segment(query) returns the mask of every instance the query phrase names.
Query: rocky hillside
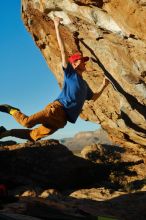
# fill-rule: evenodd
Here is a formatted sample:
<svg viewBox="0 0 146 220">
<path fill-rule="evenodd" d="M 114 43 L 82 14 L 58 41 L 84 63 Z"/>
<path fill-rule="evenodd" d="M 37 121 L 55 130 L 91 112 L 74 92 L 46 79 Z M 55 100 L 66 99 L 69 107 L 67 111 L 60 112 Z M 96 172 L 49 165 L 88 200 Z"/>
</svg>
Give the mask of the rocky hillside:
<svg viewBox="0 0 146 220">
<path fill-rule="evenodd" d="M 138 147 L 146 146 L 146 73 L 146 62 L 145 58 L 146 52 L 146 15 L 146 4 L 144 0 L 80 0 L 51 0 L 47 1 L 41 0 L 22 0 L 22 18 L 27 29 L 31 34 L 33 38 L 47 62 L 49 68 L 55 76 L 60 86 L 62 86 L 63 80 L 63 73 L 61 65 L 61 58 L 55 33 L 53 20 L 54 16 L 60 16 L 63 20 L 60 30 L 66 46 L 69 56 L 77 50 L 90 57 L 90 61 L 86 64 L 87 70 L 83 76 L 95 93 L 97 91 L 105 75 L 109 78 L 110 83 L 99 98 L 94 102 L 90 101 L 85 104 L 81 117 L 85 119 L 99 123 L 107 132 L 109 136 L 115 143 L 128 147 Z"/>
<path fill-rule="evenodd" d="M 146 214 L 145 206 L 146 202 L 146 168 L 144 161 L 146 155 L 143 151 L 135 152 L 131 150 L 125 150 L 120 147 L 96 145 L 89 146 L 83 149 L 81 157 L 76 156 L 63 145 L 54 140 L 46 140 L 33 143 L 30 142 L 21 144 L 0 147 L 0 183 L 5 185 L 7 192 L 2 194 L 2 187 L 0 184 L 0 220 L 43 220 L 47 219 L 56 220 L 84 220 L 97 219 L 97 216 L 113 216 L 113 218 L 105 218 L 108 220 L 128 220 L 137 219 L 146 220 Z"/>
<path fill-rule="evenodd" d="M 103 129 L 99 129 L 96 131 L 80 132 L 75 135 L 74 137 L 70 138 L 65 138 L 60 140 L 61 143 L 66 146 L 74 153 L 80 153 L 83 148 L 88 145 L 95 144 L 111 144 L 111 142 L 108 137 L 108 135 Z"/>
</svg>

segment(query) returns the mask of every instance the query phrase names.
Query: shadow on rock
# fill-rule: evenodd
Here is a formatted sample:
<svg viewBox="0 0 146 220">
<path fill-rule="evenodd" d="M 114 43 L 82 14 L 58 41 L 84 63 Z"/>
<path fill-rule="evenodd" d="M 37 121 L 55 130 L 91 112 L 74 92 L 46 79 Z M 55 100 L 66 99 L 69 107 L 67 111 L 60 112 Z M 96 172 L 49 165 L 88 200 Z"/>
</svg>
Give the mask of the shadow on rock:
<svg viewBox="0 0 146 220">
<path fill-rule="evenodd" d="M 28 142 L 28 143 L 4 147 L 0 154 L 0 177 L 1 183 L 4 183 L 8 185 L 8 188 L 12 188 L 21 185 L 27 185 L 48 188 L 55 188 L 60 190 L 88 188 L 92 186 L 99 186 L 103 184 L 103 182 L 109 182 L 113 171 L 119 173 L 118 176 L 131 175 L 136 175 L 136 172 L 133 172 L 128 169 L 129 167 L 142 162 L 124 162 L 113 164 L 115 163 L 98 163 L 98 164 L 80 157 L 76 156 L 63 145 L 61 145 L 58 141 L 52 140 L 45 140 L 43 141 L 39 141 L 35 143 Z"/>
<path fill-rule="evenodd" d="M 110 187 L 116 189 L 121 188 L 127 190 L 127 183 L 130 183 L 133 179 L 139 178 L 138 174 L 137 176 L 137 171 L 139 172 L 140 169 L 142 170 L 142 166 L 141 169 L 137 166 L 136 170 L 133 166 L 140 165 L 144 165 L 144 161 L 141 156 L 138 161 L 129 161 L 132 157 L 130 152 L 128 152 L 124 149 L 122 147 L 109 145 L 105 144 L 93 144 L 85 147 L 81 152 L 82 157 L 95 163 L 98 165 L 101 164 L 108 169 L 109 169 L 110 173 L 109 178 L 106 182 L 104 186 Z M 126 159 L 128 161 L 123 161 Z"/>
<path fill-rule="evenodd" d="M 26 198 L 20 198 L 20 200 L 17 204 L 17 212 L 15 208 L 13 211 L 13 206 L 9 206 L 6 210 L 7 210 L 6 214 L 12 217 L 14 217 L 12 214 L 15 209 L 15 214 L 17 218 L 12 218 L 21 220 L 25 219 L 30 220 L 34 217 L 41 219 L 50 219 L 55 220 L 60 219 L 65 220 L 89 219 L 87 220 L 94 219 L 101 219 L 96 216 L 112 217 L 114 218 L 105 218 L 111 220 L 124 220 L 122 219 L 131 220 L 135 219 L 146 220 L 146 211 L 145 207 L 146 199 L 146 192 L 138 192 L 136 193 L 119 195 L 116 195 L 115 198 L 107 199 L 101 201 L 100 196 L 98 201 L 90 199 L 85 199 L 69 197 L 63 198 L 59 200 L 55 200 L 36 198 L 24 197 Z M 3 214 L 5 214 L 5 209 L 3 209 Z M 18 212 L 18 216 L 16 215 Z M 22 214 L 23 216 L 19 215 Z"/>
<path fill-rule="evenodd" d="M 33 189 L 40 188 L 42 197 L 38 194 L 33 196 L 28 194 L 22 197 L 20 192 L 19 201 L 14 203 L 15 212 L 29 217 L 26 219 L 30 220 L 29 216 L 35 217 L 41 219 L 97 219 L 97 215 L 104 216 L 113 216 L 118 219 L 145 219 L 146 211 L 145 212 L 146 192 L 130 193 L 112 190 L 112 183 L 111 176 L 113 173 L 117 173 L 117 186 L 114 181 L 114 188 L 116 185 L 116 189 L 120 188 L 120 179 L 125 175 L 137 175 L 137 173 L 129 170 L 129 167 L 142 163 L 142 161 L 132 162 L 117 162 L 116 164 L 112 162 L 106 161 L 106 163 L 98 163 L 76 156 L 64 146 L 57 141 L 53 140 L 47 140 L 34 143 L 28 143 L 10 146 L 1 148 L 0 155 L 0 180 L 7 184 L 10 191 L 14 191 L 18 186 L 27 186 Z M 43 191 L 51 188 L 54 189 L 58 189 L 63 193 L 44 197 Z M 131 187 L 130 190 L 136 187 L 141 188 L 145 183 L 145 179 L 138 182 L 134 181 L 127 187 Z M 3 214 L 6 207 L 7 212 L 13 213 L 13 205 L 9 205 L 3 204 L 1 208 Z M 117 147 L 114 151 L 119 152 L 124 151 Z"/>
<path fill-rule="evenodd" d="M 64 146 L 57 141 L 41 141 L 34 143 L 28 143 L 10 146 L 4 148 L 0 153 L 0 179 L 5 183 L 11 185 L 37 185 L 41 187 L 50 187 L 59 189 L 76 188 L 88 187 L 94 183 L 99 182 L 108 178 L 109 174 L 109 169 L 102 165 L 97 165 L 92 162 L 76 156 Z"/>
</svg>

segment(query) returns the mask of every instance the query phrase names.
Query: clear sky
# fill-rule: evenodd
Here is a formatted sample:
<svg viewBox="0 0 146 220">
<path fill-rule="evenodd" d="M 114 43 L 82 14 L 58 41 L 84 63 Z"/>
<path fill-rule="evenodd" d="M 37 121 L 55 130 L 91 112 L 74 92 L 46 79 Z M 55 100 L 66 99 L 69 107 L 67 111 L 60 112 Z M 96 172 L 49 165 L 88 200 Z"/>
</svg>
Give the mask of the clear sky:
<svg viewBox="0 0 146 220">
<path fill-rule="evenodd" d="M 59 87 L 56 80 L 54 76 L 49 69 L 41 53 L 33 41 L 30 35 L 25 28 L 23 22 L 21 18 L 21 0 L 12 0 L 8 2 L 6 1 L 0 1 L 0 14 L 1 28 L 0 35 L 0 104 L 9 104 L 19 108 L 28 115 L 30 115 L 40 110 L 55 99 L 58 95 L 60 91 Z M 68 137 L 72 136 L 80 131 L 87 131 L 94 130 L 98 129 L 98 125 L 94 123 L 88 122 L 78 119 L 75 125 L 70 123 L 64 128 L 59 130 L 54 134 L 49 137 L 54 138 L 61 138 Z M 4 125 L 7 129 L 16 128 L 22 128 L 12 117 L 4 113 L 0 113 L 0 125 Z M 17 139 L 18 142 L 21 139 Z"/>
</svg>

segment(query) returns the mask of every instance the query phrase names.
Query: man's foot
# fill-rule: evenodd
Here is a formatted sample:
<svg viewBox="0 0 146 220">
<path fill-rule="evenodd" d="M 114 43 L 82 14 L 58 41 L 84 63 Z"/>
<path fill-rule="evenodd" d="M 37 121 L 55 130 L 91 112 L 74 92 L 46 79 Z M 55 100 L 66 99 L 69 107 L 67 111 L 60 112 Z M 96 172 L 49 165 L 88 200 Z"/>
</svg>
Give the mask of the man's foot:
<svg viewBox="0 0 146 220">
<path fill-rule="evenodd" d="M 7 131 L 5 127 L 1 126 L 0 127 L 0 136 L 6 131 Z"/>
<path fill-rule="evenodd" d="M 0 105 L 0 111 L 3 112 L 10 114 L 11 110 L 15 110 L 20 111 L 20 110 L 16 108 L 6 104 L 2 104 L 4 105 Z"/>
</svg>

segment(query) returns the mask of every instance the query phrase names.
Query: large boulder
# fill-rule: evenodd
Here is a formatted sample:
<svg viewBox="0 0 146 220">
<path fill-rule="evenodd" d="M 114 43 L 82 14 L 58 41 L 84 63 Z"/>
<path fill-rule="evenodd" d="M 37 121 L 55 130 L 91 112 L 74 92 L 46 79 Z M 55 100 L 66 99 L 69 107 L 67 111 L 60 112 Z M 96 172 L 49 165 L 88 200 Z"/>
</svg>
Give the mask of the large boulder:
<svg viewBox="0 0 146 220">
<path fill-rule="evenodd" d="M 61 62 L 61 56 L 56 37 L 53 20 L 53 16 L 59 16 L 64 19 L 60 28 L 62 37 L 63 37 L 69 55 L 77 51 L 79 51 L 91 58 L 87 65 L 87 70 L 84 74 L 85 79 L 95 93 L 101 84 L 105 74 L 109 78 L 110 82 L 99 98 L 95 102 L 91 101 L 85 103 L 81 116 L 83 118 L 100 124 L 102 128 L 108 132 L 110 138 L 116 143 L 128 147 L 137 147 L 146 146 L 146 96 L 146 63 L 145 59 L 146 49 L 146 16 L 145 18 L 146 11 L 145 2 L 141 0 L 137 1 L 127 0 L 128 1 L 118 0 L 80 0 L 48 0 L 22 0 L 22 16 L 24 23 L 37 45 L 40 49 L 47 63 L 49 68 L 55 76 L 61 88 L 63 81 L 63 74 Z"/>
<path fill-rule="evenodd" d="M 145 169 L 142 159 L 145 156 L 139 153 L 139 157 L 132 155 L 130 158 L 130 152 L 125 154 L 124 149 L 119 147 L 95 145 L 86 147 L 81 153 L 86 159 L 76 156 L 63 145 L 55 140 L 42 140 L 34 143 L 30 142 L 8 146 L 0 146 L 0 183 L 5 184 L 8 189 L 8 193 L 4 196 L 0 195 L 0 219 L 7 220 L 20 220 L 63 219 L 73 220 L 74 219 L 97 219 L 97 216 L 112 216 L 116 219 L 125 219 L 129 220 L 134 219 L 145 219 L 146 213 L 145 207 L 146 195 L 146 188 Z"/>
<path fill-rule="evenodd" d="M 63 145 L 57 141 L 53 140 L 42 140 L 35 143 L 31 142 L 8 146 L 4 146 L 0 148 L 0 182 L 8 185 L 8 188 L 14 188 L 17 186 L 33 186 L 41 188 L 54 188 L 63 190 L 64 189 L 79 188 L 88 187 L 109 178 L 110 170 L 107 166 L 100 164 L 96 165 L 96 164 L 83 158 L 76 156 Z"/>
</svg>

